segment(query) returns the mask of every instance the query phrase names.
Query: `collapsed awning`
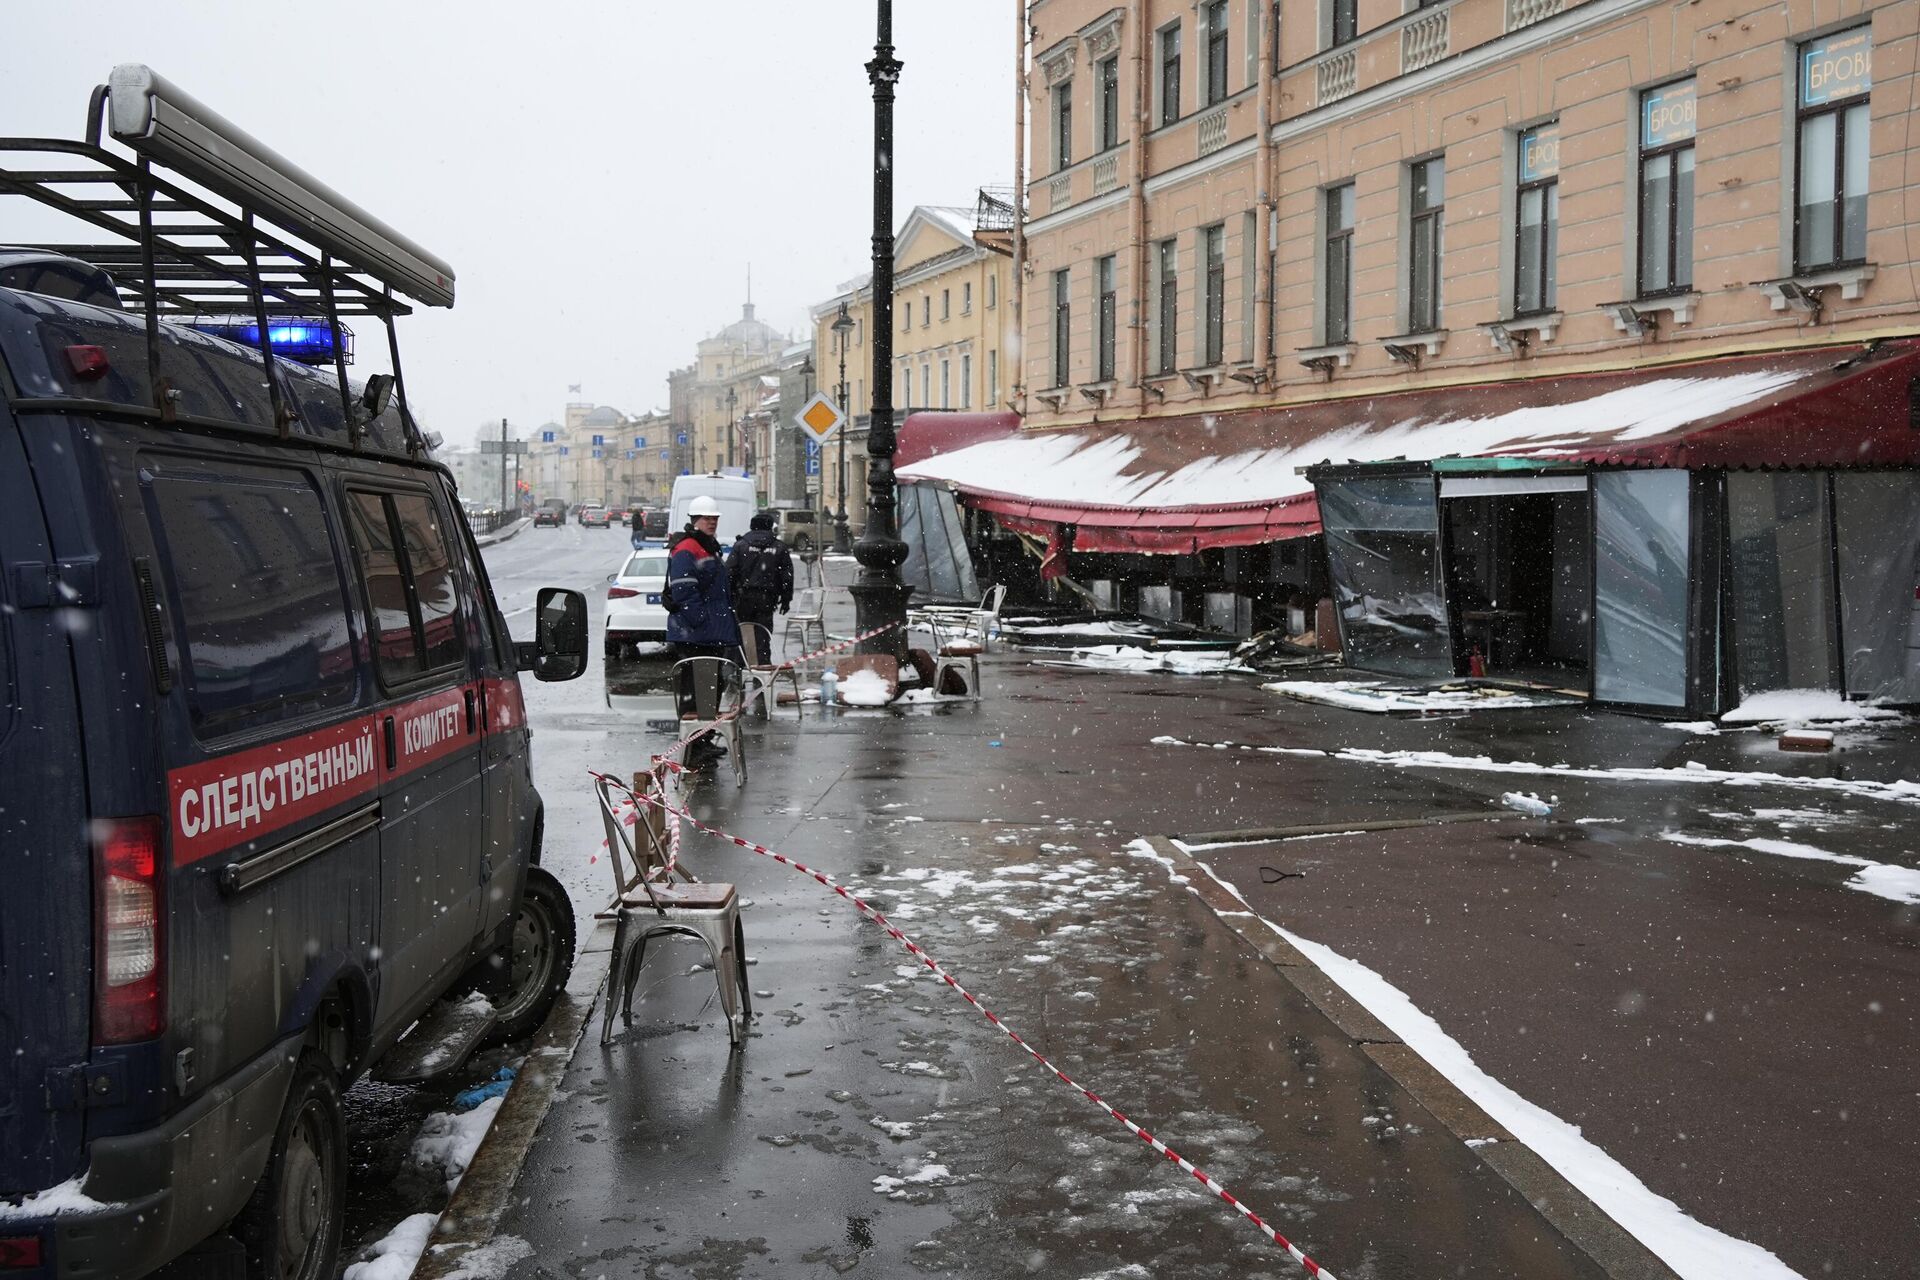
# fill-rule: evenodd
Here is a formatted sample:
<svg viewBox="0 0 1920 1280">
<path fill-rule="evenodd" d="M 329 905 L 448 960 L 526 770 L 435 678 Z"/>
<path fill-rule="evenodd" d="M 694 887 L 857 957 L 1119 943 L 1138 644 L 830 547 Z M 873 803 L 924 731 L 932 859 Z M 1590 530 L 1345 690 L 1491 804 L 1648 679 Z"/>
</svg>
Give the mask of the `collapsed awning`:
<svg viewBox="0 0 1920 1280">
<path fill-rule="evenodd" d="M 1904 340 L 1714 358 L 1670 365 L 1360 396 L 1218 414 L 1187 414 L 1026 433 L 1011 414 L 914 414 L 903 429 L 899 467 L 902 478 L 945 482 L 970 506 L 993 513 L 1004 525 L 1041 533 L 1060 523 L 1076 525 L 1076 550 L 1191 553 L 1204 548 L 1249 545 L 1319 532 L 1319 519 L 1305 467 L 1407 460 L 1526 459 L 1538 464 L 1662 467 L 1842 467 L 1920 465 L 1920 431 L 1912 426 L 1920 371 L 1920 341 Z"/>
</svg>

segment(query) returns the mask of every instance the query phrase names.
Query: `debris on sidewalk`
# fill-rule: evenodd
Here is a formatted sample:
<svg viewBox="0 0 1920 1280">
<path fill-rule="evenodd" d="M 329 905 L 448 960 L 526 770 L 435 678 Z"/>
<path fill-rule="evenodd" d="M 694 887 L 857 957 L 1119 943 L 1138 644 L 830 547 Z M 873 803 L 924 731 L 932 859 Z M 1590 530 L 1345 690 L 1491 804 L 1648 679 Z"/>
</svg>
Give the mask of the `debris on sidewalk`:
<svg viewBox="0 0 1920 1280">
<path fill-rule="evenodd" d="M 1553 804 L 1542 800 L 1535 793 L 1504 792 L 1501 797 L 1501 803 L 1508 808 L 1527 815 L 1537 817 L 1547 817 L 1553 813 Z"/>
<path fill-rule="evenodd" d="M 1274 681 L 1260 687 L 1298 700 L 1381 714 L 1415 714 L 1488 709 L 1507 710 L 1580 705 L 1581 699 L 1545 690 L 1522 690 L 1476 682 L 1451 682 L 1437 685 L 1397 684 L 1381 681 Z"/>
<path fill-rule="evenodd" d="M 1753 694 L 1735 708 L 1719 717 L 1721 725 L 1761 725 L 1781 729 L 1815 725 L 1830 727 L 1856 727 L 1869 724 L 1888 724 L 1905 719 L 1898 711 L 1869 702 L 1848 700 L 1834 690 L 1786 689 Z"/>
<path fill-rule="evenodd" d="M 1037 665 L 1060 666 L 1145 674 L 1210 675 L 1229 673 L 1252 674 L 1251 669 L 1239 663 L 1232 653 L 1219 651 L 1147 650 L 1132 646 L 1108 645 L 1069 650 L 1065 656 L 1036 660 Z"/>
</svg>

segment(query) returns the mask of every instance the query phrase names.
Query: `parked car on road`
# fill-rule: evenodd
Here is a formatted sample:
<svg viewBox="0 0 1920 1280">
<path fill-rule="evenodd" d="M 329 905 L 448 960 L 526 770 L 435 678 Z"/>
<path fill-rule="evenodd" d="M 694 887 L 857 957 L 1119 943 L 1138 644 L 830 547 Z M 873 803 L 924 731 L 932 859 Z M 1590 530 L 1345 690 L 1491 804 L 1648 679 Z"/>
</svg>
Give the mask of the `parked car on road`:
<svg viewBox="0 0 1920 1280">
<path fill-rule="evenodd" d="M 606 608 L 605 649 L 608 657 L 619 657 L 631 645 L 665 642 L 668 613 L 663 603 L 670 554 L 663 548 L 636 550 L 609 583 Z"/>
<path fill-rule="evenodd" d="M 817 512 L 807 509 L 776 509 L 772 512 L 778 520 L 777 531 L 782 540 L 795 552 L 804 553 L 812 551 L 831 538 L 830 530 L 823 540 Z"/>
<path fill-rule="evenodd" d="M 349 1161 L 340 1095 L 377 1064 L 427 1073 L 435 1052 L 451 1067 L 486 1036 L 522 1036 L 541 1022 L 571 968 L 575 924 L 565 889 L 539 865 L 543 823 L 518 672 L 569 680 L 584 670 L 590 626 L 579 592 L 540 591 L 533 644 L 512 643 L 453 484 L 388 377 L 355 389 L 332 359 L 310 366 L 173 322 L 125 310 L 111 283 L 88 302 L 62 282 L 103 276 L 93 257 L 112 263 L 134 297 L 169 297 L 168 310 L 211 315 L 262 285 L 256 262 L 307 262 L 266 286 L 451 305 L 453 270 L 312 180 L 143 66 L 119 66 L 104 90 L 105 126 L 143 161 L 86 141 L 11 139 L 0 156 L 1 190 L 69 210 L 76 168 L 118 199 L 167 202 L 165 235 L 97 209 L 89 225 L 133 243 L 63 249 L 63 268 L 0 288 L 0 655 L 0 809 L 7 823 L 0 844 L 0 1274 L 135 1278 L 178 1259 L 176 1275 L 328 1280 L 336 1274 Z M 192 191 L 272 191 L 287 201 L 240 219 Z M 215 150 L 163 149 L 176 130 L 220 140 Z M 330 245 L 330 266 L 296 254 L 293 243 Z M 477 987 L 494 1003 L 442 999 Z"/>
</svg>

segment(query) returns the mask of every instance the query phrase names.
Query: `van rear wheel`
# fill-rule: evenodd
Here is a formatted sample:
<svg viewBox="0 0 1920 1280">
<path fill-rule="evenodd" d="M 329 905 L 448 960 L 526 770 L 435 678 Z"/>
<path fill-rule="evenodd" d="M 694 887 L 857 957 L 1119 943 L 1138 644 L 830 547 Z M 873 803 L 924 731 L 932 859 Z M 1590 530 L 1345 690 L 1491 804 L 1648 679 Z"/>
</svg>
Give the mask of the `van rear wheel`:
<svg viewBox="0 0 1920 1280">
<path fill-rule="evenodd" d="M 575 923 L 571 901 L 564 887 L 546 870 L 535 865 L 529 868 L 522 899 L 514 920 L 508 992 L 495 1002 L 499 1023 L 484 1043 L 498 1044 L 532 1034 L 544 1021 L 570 976 L 575 950 Z"/>
<path fill-rule="evenodd" d="M 235 1223 L 235 1232 L 245 1246 L 249 1280 L 331 1280 L 336 1273 L 343 1220 L 344 1181 L 347 1149 L 338 1082 L 330 1064 L 318 1053 L 310 1049 L 301 1053 L 277 1129 L 268 1164 L 251 1199 Z"/>
</svg>

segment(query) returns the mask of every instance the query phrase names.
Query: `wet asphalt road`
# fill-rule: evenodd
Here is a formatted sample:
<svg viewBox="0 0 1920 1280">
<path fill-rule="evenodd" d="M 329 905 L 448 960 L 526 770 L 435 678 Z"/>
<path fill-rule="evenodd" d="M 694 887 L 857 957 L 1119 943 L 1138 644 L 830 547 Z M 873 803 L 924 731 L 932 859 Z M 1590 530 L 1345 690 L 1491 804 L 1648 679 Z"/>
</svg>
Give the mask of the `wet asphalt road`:
<svg viewBox="0 0 1920 1280">
<path fill-rule="evenodd" d="M 727 773 L 697 796 L 701 816 L 854 881 L 1042 1051 L 1210 1172 L 1340 1276 L 1597 1276 L 1601 1272 L 1152 862 L 1128 855 L 1135 836 L 1489 808 L 1515 778 L 1151 745 L 1158 734 L 1206 743 L 1425 748 L 1574 765 L 1620 763 L 1914 777 L 1913 752 L 1864 741 L 1840 758 L 1784 760 L 1753 738 L 1690 739 L 1662 726 L 1569 710 L 1414 723 L 1277 701 L 1244 678 L 1125 677 L 1046 667 L 995 655 L 985 704 L 932 711 L 790 717 L 752 731 L 753 780 L 736 792 Z M 1667 828 L 1727 838 L 1782 834 L 1769 804 L 1827 816 L 1853 852 L 1911 862 L 1904 807 L 1572 779 L 1518 779 L 1562 801 L 1556 820 L 1523 830 L 1464 827 L 1202 853 L 1268 917 L 1376 968 L 1440 1021 L 1492 1074 L 1576 1125 L 1697 1218 L 1774 1250 L 1803 1273 L 1904 1274 L 1915 1249 L 1913 1104 L 1915 909 L 1846 890 L 1847 867 L 1661 842 Z M 887 938 L 817 886 L 752 856 L 696 837 L 695 867 L 741 884 L 758 1021 L 744 1053 L 733 1055 L 691 946 L 649 959 L 633 1026 L 602 1051 L 594 1022 L 530 1155 L 504 1232 L 534 1245 L 512 1277 L 719 1277 L 835 1273 L 1103 1277 L 1300 1275 L 1299 1268 L 1229 1210 L 1027 1059 Z M 585 767 L 632 766 L 667 738 L 644 730 L 657 699 L 613 699 L 596 648 L 588 674 L 573 685 L 527 686 L 551 865 L 586 915 L 607 896 Z M 486 556 L 504 609 L 523 635 L 538 585 L 588 587 L 595 624 L 624 535 L 572 527 L 523 533 Z M 1262 886 L 1261 866 L 1305 873 Z"/>
</svg>

